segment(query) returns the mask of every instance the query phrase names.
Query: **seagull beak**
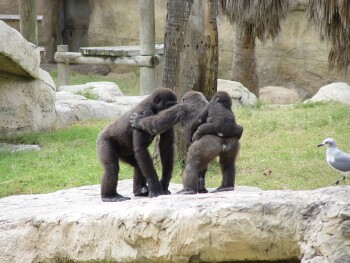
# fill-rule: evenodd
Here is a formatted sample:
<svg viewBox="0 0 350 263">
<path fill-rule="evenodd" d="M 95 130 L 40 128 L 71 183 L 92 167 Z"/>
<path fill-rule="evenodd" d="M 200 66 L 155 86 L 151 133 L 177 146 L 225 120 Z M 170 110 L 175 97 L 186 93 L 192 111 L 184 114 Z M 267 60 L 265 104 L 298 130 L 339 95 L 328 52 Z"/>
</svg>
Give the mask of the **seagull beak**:
<svg viewBox="0 0 350 263">
<path fill-rule="evenodd" d="M 324 145 L 324 143 L 320 143 L 322 144 L 318 144 L 317 147 L 325 146 Z"/>
</svg>

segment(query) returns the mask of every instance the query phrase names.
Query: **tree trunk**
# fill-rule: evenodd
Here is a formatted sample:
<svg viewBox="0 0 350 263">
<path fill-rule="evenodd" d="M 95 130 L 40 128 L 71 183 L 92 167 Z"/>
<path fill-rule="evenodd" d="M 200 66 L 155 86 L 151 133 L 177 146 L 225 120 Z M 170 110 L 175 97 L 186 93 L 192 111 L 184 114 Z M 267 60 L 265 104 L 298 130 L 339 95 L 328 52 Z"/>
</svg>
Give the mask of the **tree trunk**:
<svg viewBox="0 0 350 263">
<path fill-rule="evenodd" d="M 216 19 L 217 9 L 217 1 L 213 0 L 186 0 L 182 1 L 174 0 L 168 0 L 167 5 L 167 19 L 165 33 L 165 42 L 164 69 L 162 85 L 175 91 L 179 100 L 188 90 L 194 90 L 202 92 L 209 100 L 216 91 L 217 83 L 218 59 L 218 39 Z M 176 132 L 177 152 L 177 160 L 183 160 L 186 158 L 187 146 L 182 133 L 178 128 Z"/>
<path fill-rule="evenodd" d="M 38 46 L 37 22 L 36 8 L 36 4 L 35 0 L 20 0 L 20 31 L 24 38 L 35 45 Z"/>
<path fill-rule="evenodd" d="M 154 5 L 154 0 L 139 0 L 140 12 L 140 56 L 155 56 L 155 28 Z M 140 95 L 147 95 L 151 93 L 157 86 L 156 81 L 156 66 L 152 67 L 140 67 Z"/>
<path fill-rule="evenodd" d="M 249 91 L 253 93 L 259 98 L 259 92 L 257 72 L 256 68 L 255 47 L 255 37 L 252 33 L 249 25 L 243 27 L 243 28 L 236 25 L 236 35 L 231 74 L 231 80 L 237 81 L 243 84 Z"/>
</svg>

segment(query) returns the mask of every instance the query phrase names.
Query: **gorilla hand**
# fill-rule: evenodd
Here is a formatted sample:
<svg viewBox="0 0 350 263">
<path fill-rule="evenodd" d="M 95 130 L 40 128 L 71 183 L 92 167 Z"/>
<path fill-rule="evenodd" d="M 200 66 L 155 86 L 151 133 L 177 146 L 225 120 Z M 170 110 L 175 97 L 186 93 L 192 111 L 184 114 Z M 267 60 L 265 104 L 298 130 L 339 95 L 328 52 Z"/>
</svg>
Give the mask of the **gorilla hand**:
<svg viewBox="0 0 350 263">
<path fill-rule="evenodd" d="M 198 131 L 197 131 L 193 134 L 191 142 L 192 141 L 193 142 L 200 139 L 201 137 Z"/>
<path fill-rule="evenodd" d="M 153 112 L 149 110 L 146 110 L 141 113 L 134 112 L 130 117 L 129 121 L 131 125 L 133 128 L 142 129 L 141 125 L 140 124 L 140 120 L 146 117 L 153 115 Z"/>
</svg>

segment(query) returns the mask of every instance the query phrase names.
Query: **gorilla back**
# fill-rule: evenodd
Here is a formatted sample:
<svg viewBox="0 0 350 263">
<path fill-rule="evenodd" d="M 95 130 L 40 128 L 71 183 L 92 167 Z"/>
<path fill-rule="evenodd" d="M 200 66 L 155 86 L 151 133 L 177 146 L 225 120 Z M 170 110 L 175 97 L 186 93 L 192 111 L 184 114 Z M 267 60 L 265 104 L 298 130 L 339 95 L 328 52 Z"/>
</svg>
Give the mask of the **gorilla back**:
<svg viewBox="0 0 350 263">
<path fill-rule="evenodd" d="M 131 165 L 134 169 L 133 180 L 133 192 L 135 196 L 145 196 L 154 197 L 164 194 L 170 194 L 168 188 L 172 174 L 173 169 L 174 151 L 174 132 L 171 127 L 160 134 L 160 154 L 163 171 L 161 180 L 159 180 L 150 155 L 147 148 L 153 140 L 155 135 L 144 131 L 132 128 L 129 122 L 129 118 L 133 112 L 148 116 L 153 115 L 176 104 L 176 96 L 174 92 L 169 89 L 159 88 L 154 91 L 142 101 L 114 122 L 110 124 L 102 130 L 97 139 L 97 153 L 103 169 L 103 174 L 101 182 L 101 195 L 102 201 L 109 202 L 123 201 L 129 199 L 117 193 L 117 187 L 119 171 L 119 160 Z"/>
</svg>

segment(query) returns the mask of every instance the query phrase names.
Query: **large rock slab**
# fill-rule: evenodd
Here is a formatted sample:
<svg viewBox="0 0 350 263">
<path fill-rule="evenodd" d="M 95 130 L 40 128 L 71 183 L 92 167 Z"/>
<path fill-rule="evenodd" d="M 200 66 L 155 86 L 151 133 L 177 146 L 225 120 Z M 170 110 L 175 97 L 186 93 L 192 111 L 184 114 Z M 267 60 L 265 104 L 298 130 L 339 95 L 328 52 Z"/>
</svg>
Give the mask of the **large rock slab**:
<svg viewBox="0 0 350 263">
<path fill-rule="evenodd" d="M 37 79 L 33 79 L 21 77 L 11 74 L 0 72 L 0 136 L 10 136 L 23 133 L 50 129 L 54 127 L 56 121 L 55 102 L 55 85 L 49 74 L 45 71 L 39 69 L 39 75 Z"/>
<path fill-rule="evenodd" d="M 97 119 L 115 119 L 119 117 L 138 103 L 146 97 L 144 96 L 114 96 L 114 103 L 108 103 L 104 101 L 94 100 L 87 99 L 86 97 L 80 95 L 76 95 L 69 92 L 64 91 L 56 92 L 56 100 L 55 105 L 57 116 L 56 127 L 63 127 L 74 123 L 80 121 L 84 120 Z"/>
<path fill-rule="evenodd" d="M 258 101 L 257 97 L 252 93 L 242 84 L 240 82 L 221 79 L 217 79 L 217 90 L 220 91 L 224 91 L 228 93 L 231 97 L 232 99 L 232 103 L 233 107 L 242 106 L 254 106 Z"/>
<path fill-rule="evenodd" d="M 0 20 L 0 71 L 6 72 L 12 74 L 20 76 L 27 77 L 37 78 L 39 74 L 40 58 L 39 52 L 37 51 L 35 46 L 24 39 L 22 35 L 18 31 L 7 25 L 7 24 Z"/>
<path fill-rule="evenodd" d="M 282 260 L 299 259 L 303 262 L 350 262 L 350 186 L 329 187 L 310 191 L 265 191 L 238 186 L 234 192 L 211 193 L 186 196 L 173 195 L 154 198 L 133 198 L 129 201 L 114 203 L 102 203 L 99 194 L 99 184 L 70 189 L 47 194 L 7 197 L 0 200 L 0 262 L 194 262 L 213 262 L 245 260 Z M 130 196 L 132 191 L 132 180 L 120 181 L 118 188 L 120 193 Z M 181 186 L 172 184 L 170 188 L 172 192 L 179 190 Z"/>
<path fill-rule="evenodd" d="M 261 101 L 264 101 L 269 103 L 281 105 L 285 105 L 292 104 L 300 102 L 303 100 L 299 93 L 294 89 L 286 88 L 282 86 L 268 86 L 261 88 L 259 91 L 259 97 Z"/>
<path fill-rule="evenodd" d="M 55 106 L 55 85 L 50 75 L 39 67 L 40 63 L 40 57 L 39 53 L 33 45 L 25 40 L 19 32 L 0 21 L 0 112 L 0 136 L 9 136 L 22 133 L 45 130 L 53 128 L 56 119 Z"/>
<path fill-rule="evenodd" d="M 86 95 L 96 100 L 98 100 L 108 102 L 115 102 L 117 101 L 116 97 L 123 96 L 123 94 L 118 85 L 113 82 L 87 82 L 89 83 L 78 85 L 59 86 L 58 90 L 68 92 L 74 94 L 82 95 Z"/>
<path fill-rule="evenodd" d="M 350 104 L 350 87 L 347 83 L 341 82 L 335 82 L 337 83 L 332 83 L 328 85 L 322 86 L 319 90 L 309 101 L 315 102 L 320 101 L 330 101 L 337 102 L 345 104 Z"/>
</svg>

